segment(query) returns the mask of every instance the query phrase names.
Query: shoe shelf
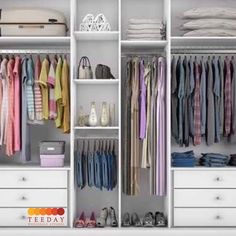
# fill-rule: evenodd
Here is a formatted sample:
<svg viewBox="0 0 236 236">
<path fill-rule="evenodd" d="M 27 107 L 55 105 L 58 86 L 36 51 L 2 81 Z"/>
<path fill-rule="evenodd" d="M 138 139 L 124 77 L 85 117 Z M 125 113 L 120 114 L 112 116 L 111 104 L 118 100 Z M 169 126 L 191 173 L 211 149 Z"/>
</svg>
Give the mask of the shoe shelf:
<svg viewBox="0 0 236 236">
<path fill-rule="evenodd" d="M 74 82 L 79 85 L 113 85 L 111 84 L 117 85 L 119 84 L 119 80 L 117 79 L 89 79 L 87 80 L 75 79 Z"/>
</svg>

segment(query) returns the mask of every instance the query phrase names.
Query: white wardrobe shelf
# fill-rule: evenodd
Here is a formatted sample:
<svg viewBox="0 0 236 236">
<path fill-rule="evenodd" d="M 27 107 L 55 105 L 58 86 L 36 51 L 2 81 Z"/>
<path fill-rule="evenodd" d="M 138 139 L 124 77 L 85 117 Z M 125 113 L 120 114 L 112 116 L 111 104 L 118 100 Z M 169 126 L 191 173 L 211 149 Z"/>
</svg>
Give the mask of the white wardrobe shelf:
<svg viewBox="0 0 236 236">
<path fill-rule="evenodd" d="M 0 37 L 0 44 L 2 48 L 7 48 L 11 47 L 13 48 L 17 46 L 17 48 L 22 47 L 32 47 L 36 47 L 40 45 L 40 48 L 51 47 L 49 46 L 60 47 L 69 47 L 70 45 L 70 37 Z"/>
<path fill-rule="evenodd" d="M 117 126 L 111 126 L 103 127 L 99 126 L 95 127 L 89 127 L 87 126 L 83 127 L 75 126 L 74 129 L 77 130 L 117 130 L 120 128 Z"/>
<path fill-rule="evenodd" d="M 204 49 L 212 47 L 216 47 L 229 48 L 235 47 L 236 43 L 236 37 L 183 37 L 179 36 L 181 37 L 171 37 L 171 43 L 172 47 L 180 47 L 184 49 L 184 48 L 189 47 L 199 47 L 200 50 L 203 46 L 204 48 Z"/>
<path fill-rule="evenodd" d="M 118 40 L 119 36 L 119 32 L 117 31 L 97 32 L 75 31 L 74 34 L 76 39 L 79 40 Z"/>
<path fill-rule="evenodd" d="M 125 49 L 138 49 L 143 48 L 152 49 L 159 48 L 163 48 L 167 45 L 167 41 L 163 40 L 155 41 L 136 41 L 126 40 L 122 40 L 121 43 L 122 48 Z"/>
<path fill-rule="evenodd" d="M 214 171 L 225 170 L 229 170 L 236 171 L 236 165 L 234 168 L 234 166 L 218 167 L 207 167 L 201 166 L 197 166 L 195 167 L 171 167 L 171 171 L 172 169 L 173 171 L 176 170 L 185 171 L 183 170 L 190 171 L 201 171 L 203 170 L 212 171 L 210 170 Z"/>
<path fill-rule="evenodd" d="M 85 80 L 79 79 L 75 79 L 74 82 L 79 85 L 113 85 L 111 84 L 117 85 L 119 84 L 119 80 L 117 79 L 91 79 Z"/>
</svg>

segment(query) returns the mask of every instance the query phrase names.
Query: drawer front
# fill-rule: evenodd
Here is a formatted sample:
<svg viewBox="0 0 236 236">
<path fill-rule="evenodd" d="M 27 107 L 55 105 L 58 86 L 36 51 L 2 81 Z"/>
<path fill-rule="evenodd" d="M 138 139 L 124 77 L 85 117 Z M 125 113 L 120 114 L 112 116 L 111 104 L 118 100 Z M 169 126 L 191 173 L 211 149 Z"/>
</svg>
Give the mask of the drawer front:
<svg viewBox="0 0 236 236">
<path fill-rule="evenodd" d="M 0 227 L 8 227 L 12 226 L 23 227 L 29 226 L 30 227 L 53 227 L 51 226 L 59 227 L 63 227 L 67 226 L 67 210 L 68 209 L 64 208 L 64 214 L 62 215 L 37 215 L 39 216 L 33 215 L 29 215 L 28 212 L 28 208 L 0 208 Z"/>
<path fill-rule="evenodd" d="M 236 207 L 236 189 L 175 189 L 174 192 L 174 207 Z"/>
<path fill-rule="evenodd" d="M 0 188 L 67 188 L 67 171 L 51 171 L 37 170 L 35 171 L 1 171 L 0 174 Z"/>
<path fill-rule="evenodd" d="M 48 189 L 0 189 L 0 207 L 67 207 L 67 189 L 56 189 L 52 190 Z"/>
<path fill-rule="evenodd" d="M 189 227 L 200 226 L 219 227 L 236 226 L 236 209 L 222 208 L 175 208 L 174 211 L 174 226 Z"/>
<path fill-rule="evenodd" d="M 234 171 L 220 171 L 222 170 L 216 171 L 206 170 L 180 171 L 176 170 L 178 171 L 174 171 L 174 188 L 236 188 L 236 172 Z"/>
</svg>

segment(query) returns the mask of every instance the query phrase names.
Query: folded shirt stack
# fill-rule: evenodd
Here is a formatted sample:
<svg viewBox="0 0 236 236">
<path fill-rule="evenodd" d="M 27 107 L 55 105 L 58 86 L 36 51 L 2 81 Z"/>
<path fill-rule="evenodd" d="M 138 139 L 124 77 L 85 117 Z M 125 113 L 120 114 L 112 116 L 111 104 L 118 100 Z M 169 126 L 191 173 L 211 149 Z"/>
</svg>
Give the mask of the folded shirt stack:
<svg viewBox="0 0 236 236">
<path fill-rule="evenodd" d="M 200 165 L 207 167 L 225 167 L 229 162 L 229 156 L 223 154 L 215 153 L 204 153 L 200 159 Z"/>
<path fill-rule="evenodd" d="M 174 152 L 171 154 L 172 158 L 172 166 L 175 167 L 194 167 L 196 163 L 196 159 L 194 155 L 194 152 L 192 151 L 189 151 L 185 152 Z"/>
<path fill-rule="evenodd" d="M 232 166 L 236 166 L 236 154 L 231 154 L 230 157 L 229 165 Z"/>
<path fill-rule="evenodd" d="M 129 24 L 127 32 L 127 40 L 161 40 L 165 38 L 165 27 L 161 20 L 157 19 L 130 19 L 129 22 Z"/>
<path fill-rule="evenodd" d="M 183 19 L 189 19 L 189 21 L 183 24 L 182 29 L 187 32 L 183 35 L 189 37 L 216 37 L 231 37 L 236 36 L 236 8 L 216 7 L 207 7 L 203 8 L 195 8 L 188 10 L 183 13 Z"/>
</svg>

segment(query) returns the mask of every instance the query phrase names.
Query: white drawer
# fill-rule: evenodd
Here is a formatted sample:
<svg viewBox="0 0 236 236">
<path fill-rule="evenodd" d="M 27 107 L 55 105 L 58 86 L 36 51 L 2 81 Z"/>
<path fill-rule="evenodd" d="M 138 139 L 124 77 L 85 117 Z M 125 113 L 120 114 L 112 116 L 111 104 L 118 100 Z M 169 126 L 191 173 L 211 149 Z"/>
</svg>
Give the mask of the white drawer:
<svg viewBox="0 0 236 236">
<path fill-rule="evenodd" d="M 52 189 L 54 190 L 46 189 L 0 189 L 0 207 L 67 207 L 67 189 Z"/>
<path fill-rule="evenodd" d="M 0 188 L 67 188 L 67 171 L 47 171 L 43 170 L 29 171 L 22 171 L 18 170 L 20 171 L 1 171 L 0 174 Z"/>
<path fill-rule="evenodd" d="M 175 189 L 174 192 L 174 207 L 236 207 L 236 189 Z"/>
<path fill-rule="evenodd" d="M 68 209 L 64 208 L 65 212 L 63 215 L 45 215 L 41 216 L 41 215 L 36 216 L 32 216 L 28 215 L 28 208 L 0 208 L 0 227 L 9 227 L 11 226 L 24 227 L 28 226 L 33 227 L 50 227 L 54 226 L 59 227 L 63 227 L 67 226 L 67 210 Z M 52 220 L 56 218 L 58 222 L 59 223 L 52 223 Z"/>
<path fill-rule="evenodd" d="M 220 171 L 206 170 L 192 170 L 184 171 L 186 170 L 181 171 L 177 170 L 178 171 L 174 171 L 174 188 L 236 188 L 236 171 L 232 171 L 228 170 L 226 171 L 218 170 Z"/>
<path fill-rule="evenodd" d="M 206 226 L 213 227 L 236 226 L 236 209 L 224 208 L 175 208 L 174 211 L 174 226 L 180 226 L 184 227 L 185 226 L 189 227 L 193 226 Z"/>
</svg>

